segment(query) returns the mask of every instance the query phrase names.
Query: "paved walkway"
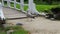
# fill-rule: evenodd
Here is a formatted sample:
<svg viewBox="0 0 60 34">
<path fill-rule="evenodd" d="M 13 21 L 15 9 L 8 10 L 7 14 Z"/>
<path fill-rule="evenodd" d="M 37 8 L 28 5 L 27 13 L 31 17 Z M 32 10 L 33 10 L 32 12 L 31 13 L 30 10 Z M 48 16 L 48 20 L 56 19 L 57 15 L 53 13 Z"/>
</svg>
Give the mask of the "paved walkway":
<svg viewBox="0 0 60 34">
<path fill-rule="evenodd" d="M 35 17 L 37 18 L 32 21 L 31 22 L 31 18 L 22 19 L 12 20 L 7 20 L 7 23 L 11 23 L 15 24 L 18 23 L 22 23 L 24 28 L 29 31 L 32 33 L 30 34 L 60 34 L 60 21 L 54 21 L 47 19 L 43 17 Z M 14 13 L 15 10 L 11 9 L 8 10 L 8 12 L 6 7 L 6 12 L 5 13 L 6 17 L 10 17 L 8 16 L 10 15 L 14 14 L 13 15 L 17 14 L 21 15 L 20 14 L 19 12 L 15 12 L 15 14 Z M 16 17 L 18 15 L 14 16 Z M 5 9 L 5 8 L 4 7 L 4 9 Z M 11 11 L 12 10 L 14 11 Z M 10 11 L 12 12 L 9 12 Z M 19 16 L 19 17 L 20 17 L 21 16 Z"/>
<path fill-rule="evenodd" d="M 24 28 L 29 31 L 32 33 L 30 34 L 60 34 L 60 21 L 54 21 L 47 19 L 46 19 L 43 17 L 35 17 L 37 18 L 32 21 L 29 20 L 32 18 L 27 19 L 29 18 L 24 19 L 12 20 L 7 20 L 7 23 L 11 23 L 15 24 L 18 23 L 22 23 Z"/>
</svg>

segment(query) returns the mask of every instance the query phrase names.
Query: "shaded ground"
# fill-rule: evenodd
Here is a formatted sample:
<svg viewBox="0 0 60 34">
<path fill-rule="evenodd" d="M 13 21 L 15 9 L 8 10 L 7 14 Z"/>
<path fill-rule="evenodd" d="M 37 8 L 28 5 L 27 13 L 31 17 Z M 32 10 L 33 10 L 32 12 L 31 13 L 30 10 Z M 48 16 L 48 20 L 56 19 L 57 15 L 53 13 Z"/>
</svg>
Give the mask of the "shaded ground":
<svg viewBox="0 0 60 34">
<path fill-rule="evenodd" d="M 13 23 L 14 24 L 18 23 L 22 23 L 24 28 L 27 30 L 28 30 L 32 33 L 30 34 L 60 34 L 60 21 L 54 21 L 47 19 L 46 19 L 43 17 L 35 17 L 37 18 L 32 21 L 31 22 L 31 18 L 22 19 L 12 20 L 7 20 L 7 23 Z M 7 16 L 12 15 L 8 13 L 9 15 L 4 14 Z M 21 13 L 16 13 L 19 14 Z M 9 11 L 9 10 L 8 9 L 8 11 Z M 15 12 L 11 11 L 14 12 L 12 14 Z M 15 15 L 15 14 L 14 13 L 14 15 Z"/>
</svg>

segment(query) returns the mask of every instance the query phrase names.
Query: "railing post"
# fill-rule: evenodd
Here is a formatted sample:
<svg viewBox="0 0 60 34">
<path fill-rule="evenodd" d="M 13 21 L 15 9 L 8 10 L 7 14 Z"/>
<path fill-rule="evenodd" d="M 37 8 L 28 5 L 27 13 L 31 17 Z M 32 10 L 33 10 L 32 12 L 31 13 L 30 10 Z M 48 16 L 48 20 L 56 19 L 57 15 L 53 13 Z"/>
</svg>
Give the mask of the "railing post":
<svg viewBox="0 0 60 34">
<path fill-rule="evenodd" d="M 2 0 L 2 6 L 4 6 L 4 0 Z"/>
<path fill-rule="evenodd" d="M 9 8 L 10 6 L 10 0 L 7 0 L 7 4 Z"/>
<path fill-rule="evenodd" d="M 28 8 L 29 6 L 28 11 L 32 13 L 30 14 L 33 14 L 38 15 L 39 13 L 36 9 L 35 2 L 34 4 L 33 0 L 29 0 L 28 3 L 29 1 Z"/>
<path fill-rule="evenodd" d="M 16 0 L 14 0 L 14 7 L 16 10 Z"/>
<path fill-rule="evenodd" d="M 28 1 L 29 5 L 29 9 L 33 9 L 31 8 L 33 4 L 33 0 L 30 0 Z"/>
<path fill-rule="evenodd" d="M 5 19 L 2 9 L 2 4 L 0 2 L 0 16 L 2 20 Z"/>
<path fill-rule="evenodd" d="M 23 13 L 24 11 L 24 0 L 20 0 L 20 8 Z"/>
</svg>

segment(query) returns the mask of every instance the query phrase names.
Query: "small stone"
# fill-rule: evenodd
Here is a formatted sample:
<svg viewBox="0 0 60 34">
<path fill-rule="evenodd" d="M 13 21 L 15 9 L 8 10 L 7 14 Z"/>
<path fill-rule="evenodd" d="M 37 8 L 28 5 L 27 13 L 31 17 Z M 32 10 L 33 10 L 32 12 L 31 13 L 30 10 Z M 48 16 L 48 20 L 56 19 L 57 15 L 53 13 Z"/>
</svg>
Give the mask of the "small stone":
<svg viewBox="0 0 60 34">
<path fill-rule="evenodd" d="M 16 23 L 16 25 L 24 25 L 21 23 Z"/>
</svg>

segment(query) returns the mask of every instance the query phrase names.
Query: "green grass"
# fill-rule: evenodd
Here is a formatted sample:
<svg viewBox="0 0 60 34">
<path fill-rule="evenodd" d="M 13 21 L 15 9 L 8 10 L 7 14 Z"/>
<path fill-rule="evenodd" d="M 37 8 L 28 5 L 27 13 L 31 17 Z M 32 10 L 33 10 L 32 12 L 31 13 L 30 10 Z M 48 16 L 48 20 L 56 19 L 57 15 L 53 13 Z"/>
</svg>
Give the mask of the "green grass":
<svg viewBox="0 0 60 34">
<path fill-rule="evenodd" d="M 16 8 L 20 9 L 20 5 L 18 4 L 16 4 Z M 12 7 L 14 7 L 14 4 L 9 5 Z"/>
<path fill-rule="evenodd" d="M 28 31 L 27 31 L 23 28 L 20 26 L 15 26 L 13 27 L 8 27 L 4 29 L 5 31 L 2 31 L 0 28 L 0 34 L 6 34 L 6 31 L 7 31 L 11 28 L 15 31 L 11 34 L 28 34 Z"/>
<path fill-rule="evenodd" d="M 52 8 L 54 8 L 58 6 L 60 6 L 60 5 L 36 5 L 36 9 L 40 12 L 40 11 L 49 10 Z M 28 6 L 24 6 L 24 9 L 25 11 L 28 10 Z M 18 4 L 16 4 L 16 6 L 19 10 L 20 9 L 20 5 Z M 14 5 L 15 4 L 11 3 L 11 7 L 14 7 Z M 6 4 L 5 3 L 5 5 L 6 5 Z"/>
<path fill-rule="evenodd" d="M 59 5 L 36 5 L 36 9 L 40 12 L 40 11 L 49 10 L 52 8 L 54 8 L 58 6 Z"/>
</svg>

